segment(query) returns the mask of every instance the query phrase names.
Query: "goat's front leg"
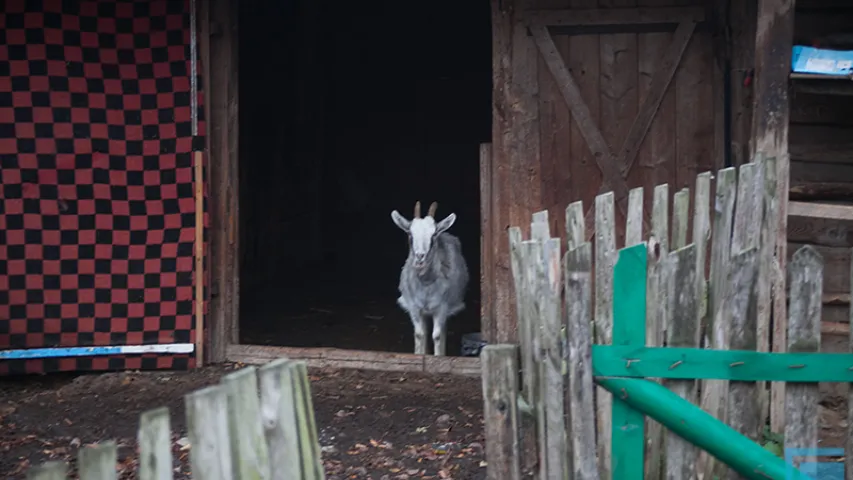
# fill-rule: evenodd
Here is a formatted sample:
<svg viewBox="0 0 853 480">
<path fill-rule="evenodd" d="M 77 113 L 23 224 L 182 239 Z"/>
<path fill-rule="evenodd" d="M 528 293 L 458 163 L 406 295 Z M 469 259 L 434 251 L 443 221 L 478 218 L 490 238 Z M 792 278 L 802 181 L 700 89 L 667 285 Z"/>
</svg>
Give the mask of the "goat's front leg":
<svg viewBox="0 0 853 480">
<path fill-rule="evenodd" d="M 433 332 L 432 332 L 434 355 L 437 356 L 446 356 L 446 325 L 447 317 L 441 313 L 433 316 Z"/>
<path fill-rule="evenodd" d="M 424 316 L 418 313 L 410 312 L 410 316 L 414 329 L 414 336 L 415 346 L 414 353 L 423 355 L 426 354 L 426 340 L 425 338 L 426 324 Z"/>
</svg>

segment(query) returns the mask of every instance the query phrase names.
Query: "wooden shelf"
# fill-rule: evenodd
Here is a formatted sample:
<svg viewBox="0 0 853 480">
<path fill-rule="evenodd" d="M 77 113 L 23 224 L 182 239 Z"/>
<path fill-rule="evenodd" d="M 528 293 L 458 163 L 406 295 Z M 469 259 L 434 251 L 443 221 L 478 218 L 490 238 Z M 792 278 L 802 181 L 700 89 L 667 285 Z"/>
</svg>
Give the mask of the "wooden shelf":
<svg viewBox="0 0 853 480">
<path fill-rule="evenodd" d="M 853 75 L 824 75 L 792 72 L 789 77 L 792 81 L 793 90 L 800 93 L 826 95 L 830 95 L 853 96 Z"/>
</svg>

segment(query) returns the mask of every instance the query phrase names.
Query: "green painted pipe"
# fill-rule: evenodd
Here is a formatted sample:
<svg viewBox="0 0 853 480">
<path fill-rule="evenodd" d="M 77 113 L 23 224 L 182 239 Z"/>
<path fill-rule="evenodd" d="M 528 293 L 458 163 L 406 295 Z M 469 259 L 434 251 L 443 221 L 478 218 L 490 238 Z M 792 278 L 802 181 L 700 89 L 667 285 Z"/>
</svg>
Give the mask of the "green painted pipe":
<svg viewBox="0 0 853 480">
<path fill-rule="evenodd" d="M 792 466 L 748 438 L 658 383 L 647 380 L 619 377 L 595 377 L 596 383 L 633 408 L 654 419 L 681 437 L 709 453 L 735 470 L 746 478 L 758 480 L 809 480 L 809 478 Z"/>
</svg>

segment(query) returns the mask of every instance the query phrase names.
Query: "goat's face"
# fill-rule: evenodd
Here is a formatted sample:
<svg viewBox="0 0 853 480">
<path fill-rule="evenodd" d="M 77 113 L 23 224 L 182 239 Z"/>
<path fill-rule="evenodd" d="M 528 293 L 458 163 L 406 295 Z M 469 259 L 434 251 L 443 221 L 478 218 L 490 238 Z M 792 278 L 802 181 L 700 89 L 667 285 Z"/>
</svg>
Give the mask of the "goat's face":
<svg viewBox="0 0 853 480">
<path fill-rule="evenodd" d="M 391 216 L 394 223 L 408 235 L 410 248 L 413 259 L 413 266 L 420 271 L 428 264 L 432 257 L 433 247 L 436 237 L 451 227 L 457 218 L 453 212 L 440 222 L 436 223 L 433 217 L 435 210 L 435 203 L 430 209 L 430 214 L 423 218 L 419 217 L 419 201 L 415 208 L 415 217 L 411 221 L 406 219 L 396 210 L 392 211 Z"/>
</svg>

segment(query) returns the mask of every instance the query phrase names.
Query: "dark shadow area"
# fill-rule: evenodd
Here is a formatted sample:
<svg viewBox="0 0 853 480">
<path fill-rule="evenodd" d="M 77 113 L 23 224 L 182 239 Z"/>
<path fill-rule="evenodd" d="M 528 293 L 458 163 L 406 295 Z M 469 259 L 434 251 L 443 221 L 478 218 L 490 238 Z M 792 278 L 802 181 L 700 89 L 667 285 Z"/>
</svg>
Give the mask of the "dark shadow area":
<svg viewBox="0 0 853 480">
<path fill-rule="evenodd" d="M 391 1 L 357 2 L 338 0 L 271 2 L 240 1 L 239 49 L 240 107 L 240 273 L 241 343 L 406 352 L 413 351 L 412 327 L 407 315 L 396 305 L 399 274 L 407 253 L 406 236 L 390 221 L 393 208 L 411 218 L 415 201 L 422 200 L 424 215 L 430 202 L 437 201 L 439 219 L 454 211 L 458 218 L 450 232 L 460 237 L 470 273 L 466 310 L 448 321 L 448 355 L 459 355 L 462 334 L 479 331 L 480 208 L 479 195 L 479 144 L 491 138 L 491 26 L 488 0 L 461 2 L 446 0 L 424 4 Z"/>
</svg>

